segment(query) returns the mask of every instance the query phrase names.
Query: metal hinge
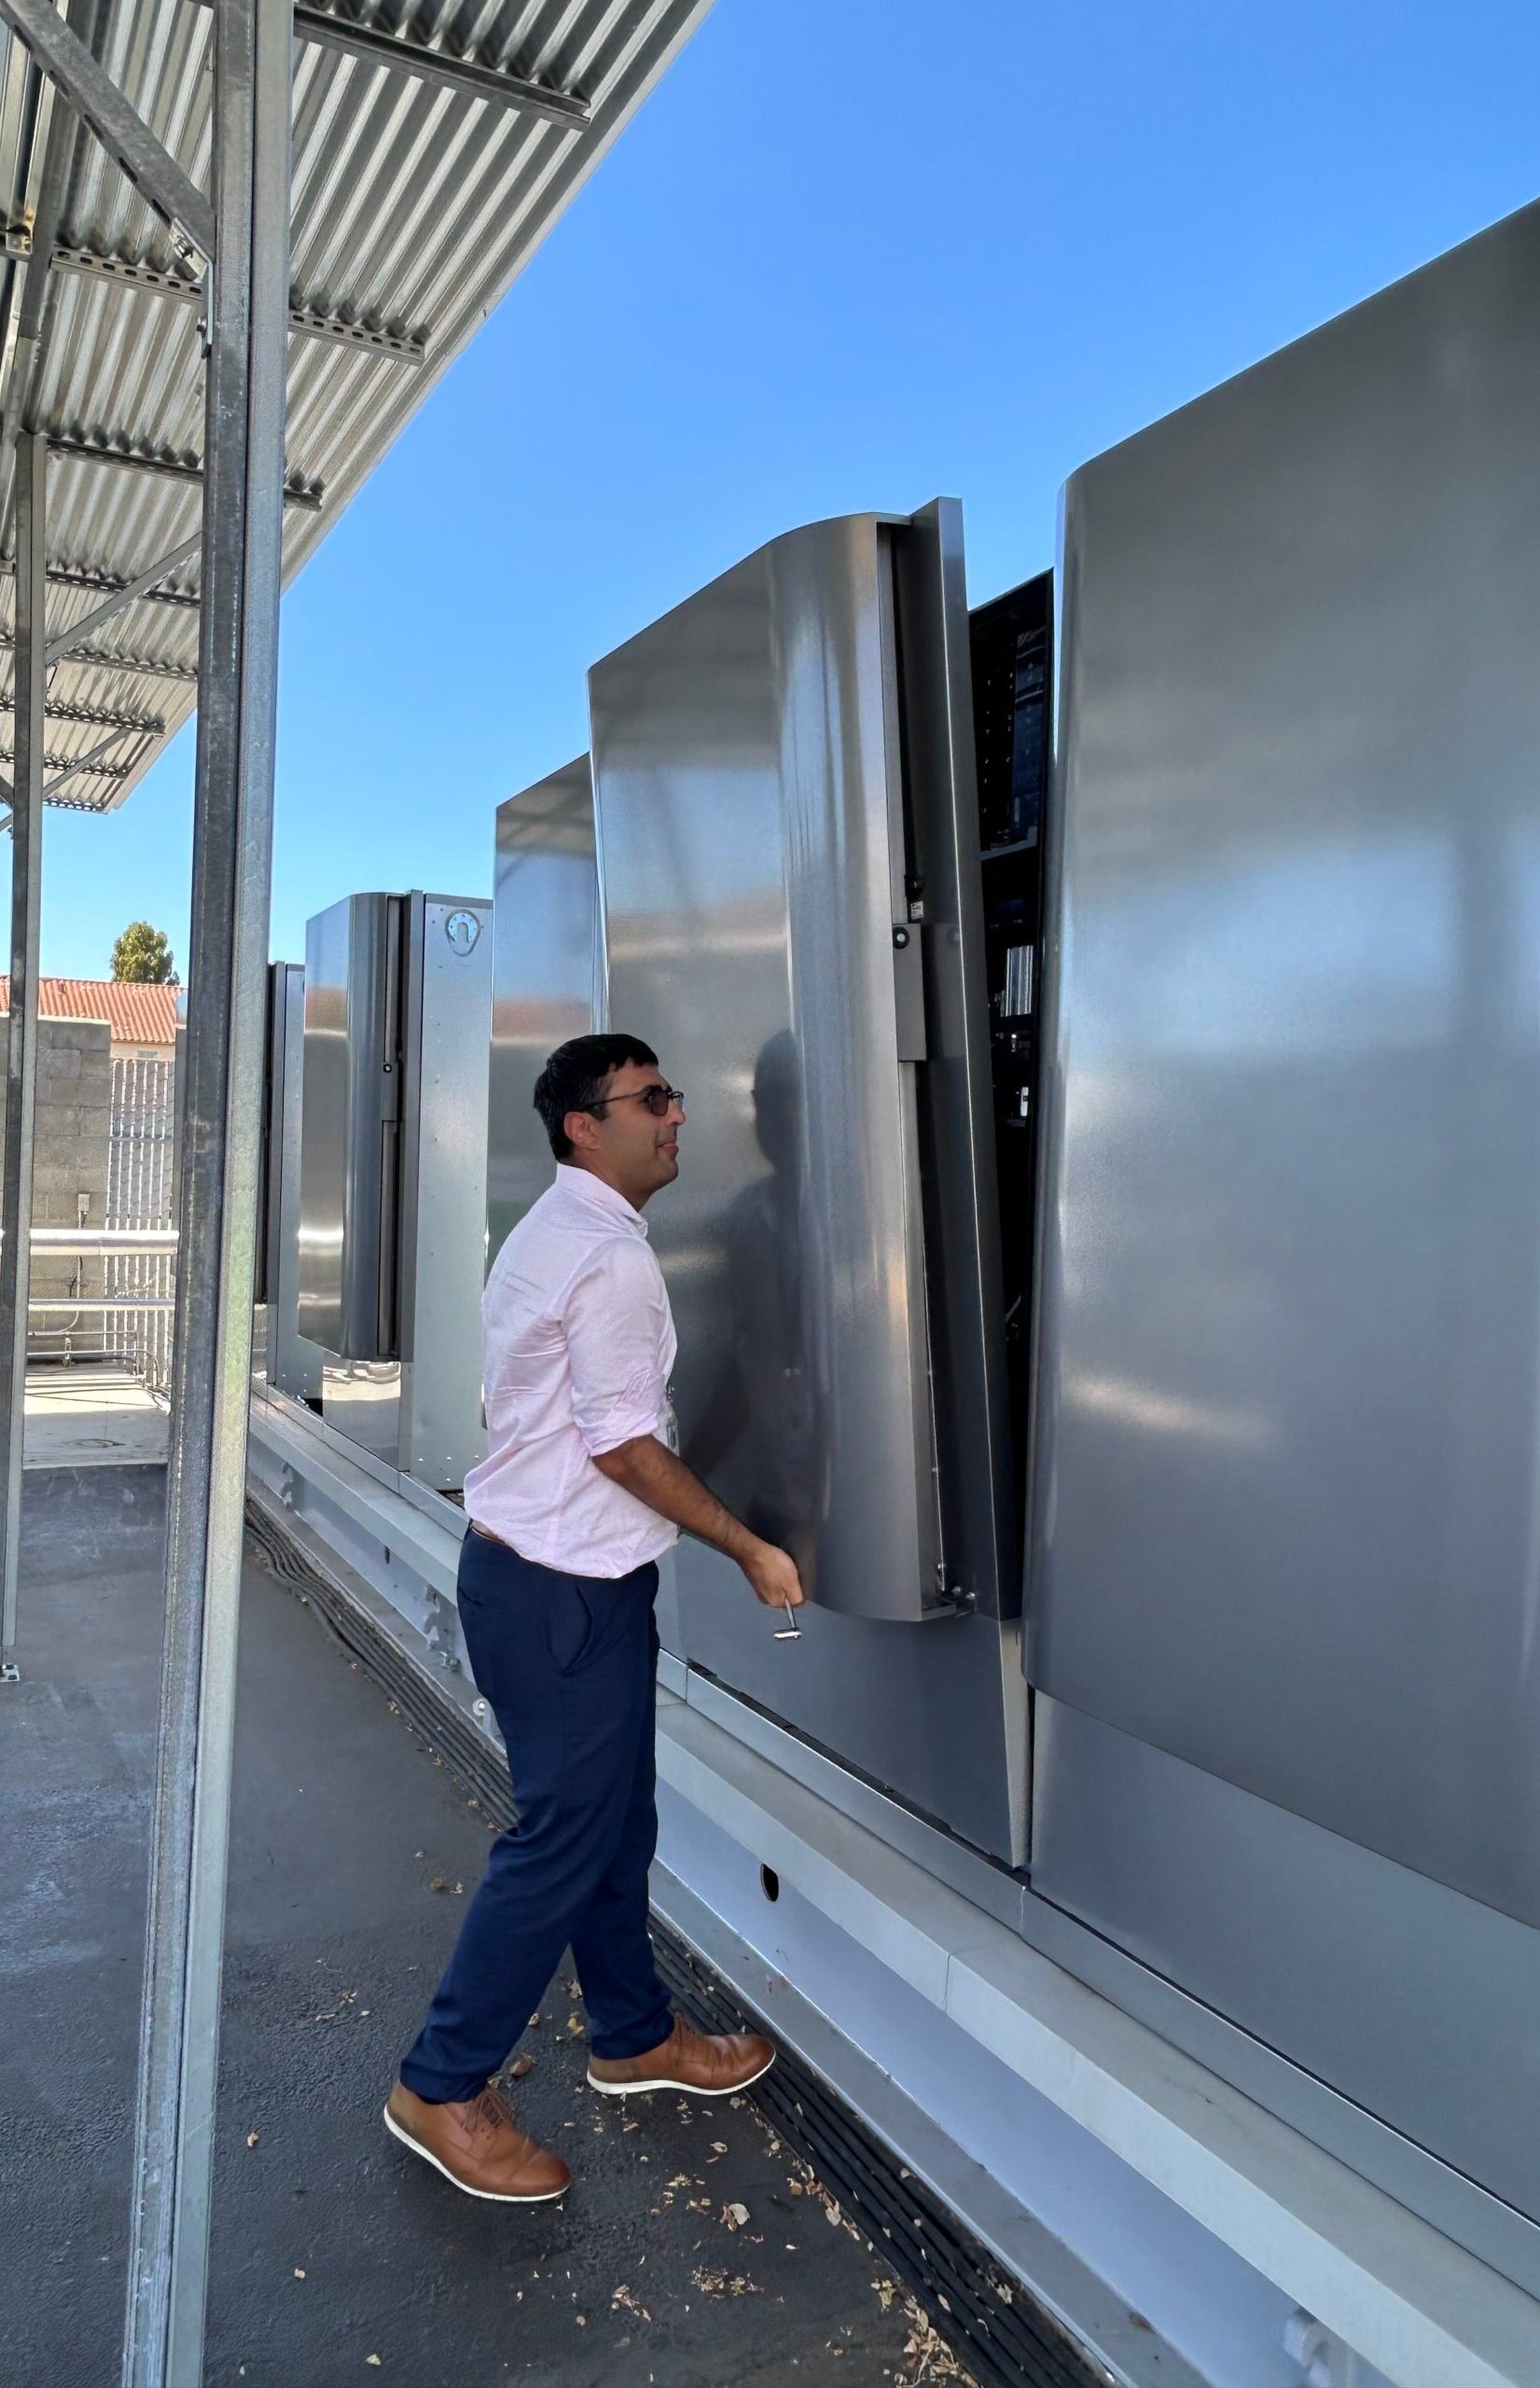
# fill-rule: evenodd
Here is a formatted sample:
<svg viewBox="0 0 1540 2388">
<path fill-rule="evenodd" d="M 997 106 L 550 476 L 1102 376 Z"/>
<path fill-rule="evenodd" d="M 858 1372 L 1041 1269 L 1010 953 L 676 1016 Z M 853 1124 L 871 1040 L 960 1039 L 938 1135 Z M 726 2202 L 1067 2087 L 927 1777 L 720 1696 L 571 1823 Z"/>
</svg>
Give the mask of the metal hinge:
<svg viewBox="0 0 1540 2388">
<path fill-rule="evenodd" d="M 977 1612 L 978 1601 L 976 1592 L 960 1585 L 950 1576 L 945 1561 L 936 1563 L 936 1596 L 932 1613 L 945 1613 L 959 1616 L 971 1616 Z"/>
</svg>

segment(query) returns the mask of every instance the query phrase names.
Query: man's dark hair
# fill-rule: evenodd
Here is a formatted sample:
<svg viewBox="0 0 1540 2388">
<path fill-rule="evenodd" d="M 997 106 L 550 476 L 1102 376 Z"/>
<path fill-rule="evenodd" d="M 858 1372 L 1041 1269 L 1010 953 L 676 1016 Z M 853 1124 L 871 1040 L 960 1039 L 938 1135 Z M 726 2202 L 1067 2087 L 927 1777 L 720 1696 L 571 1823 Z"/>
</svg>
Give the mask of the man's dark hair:
<svg viewBox="0 0 1540 2388">
<path fill-rule="evenodd" d="M 570 1111 L 588 1109 L 603 1096 L 607 1078 L 629 1062 L 658 1067 L 657 1055 L 640 1039 L 622 1034 L 588 1034 L 568 1041 L 550 1055 L 535 1085 L 533 1097 L 558 1161 L 567 1159 L 574 1149 L 562 1125 Z"/>
</svg>

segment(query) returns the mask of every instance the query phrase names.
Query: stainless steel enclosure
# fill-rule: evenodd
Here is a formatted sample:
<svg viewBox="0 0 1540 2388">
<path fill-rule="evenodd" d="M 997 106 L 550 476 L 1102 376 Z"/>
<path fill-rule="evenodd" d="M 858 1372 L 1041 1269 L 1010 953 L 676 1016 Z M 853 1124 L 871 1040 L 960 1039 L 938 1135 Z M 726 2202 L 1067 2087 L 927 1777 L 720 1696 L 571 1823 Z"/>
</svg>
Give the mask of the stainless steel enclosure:
<svg viewBox="0 0 1540 2388">
<path fill-rule="evenodd" d="M 479 1302 L 483 1284 L 492 955 L 492 906 L 487 902 L 413 894 L 407 906 L 406 1016 L 400 1304 L 402 1415 L 397 1464 L 404 1474 L 435 1490 L 458 1489 L 485 1449 L 479 1371 Z"/>
<path fill-rule="evenodd" d="M 350 896 L 312 918 L 307 925 L 301 1187 L 299 1324 L 305 1338 L 343 1358 L 380 1362 L 398 1357 L 396 1292 L 403 1034 L 400 1017 L 401 897 L 371 893 Z"/>
<path fill-rule="evenodd" d="M 1540 2069 L 1540 212 L 1532 208 L 1082 470 L 1065 493 L 1051 1045 L 1028 1648 L 1039 1701 L 1034 1884 L 1528 2214 L 1540 2218 L 1540 2141 L 1521 2082 Z"/>
<path fill-rule="evenodd" d="M 591 771 L 586 754 L 501 805 L 497 811 L 493 930 L 493 977 L 488 1163 L 487 1256 L 489 1265 L 511 1229 L 550 1182 L 554 1165 L 548 1138 L 532 1104 L 534 1084 L 548 1054 L 566 1039 L 591 1032 L 598 1019 L 599 925 Z"/>
<path fill-rule="evenodd" d="M 322 1399 L 325 1421 L 377 1459 L 432 1490 L 456 1490 L 484 1448 L 479 1374 L 479 1308 L 483 1269 L 491 972 L 490 905 L 483 901 L 422 894 L 354 896 L 311 921 L 307 936 L 300 1230 L 300 1332 L 324 1348 Z"/>
<path fill-rule="evenodd" d="M 267 1040 L 267 1077 L 262 1154 L 257 1298 L 264 1314 L 259 1325 L 263 1376 L 272 1387 L 307 1403 L 318 1400 L 321 1389 L 321 1359 L 316 1346 L 300 1336 L 298 1326 L 298 1241 L 300 1144 L 304 1037 L 304 968 L 278 961 L 270 965 Z"/>
<path fill-rule="evenodd" d="M 1017 1583 L 999 1334 L 998 1249 L 960 514 L 945 503 L 909 521 L 860 515 L 779 538 L 595 667 L 589 684 L 609 1020 L 649 1039 L 688 1098 L 681 1179 L 648 1213 L 680 1327 L 675 1389 L 686 1454 L 753 1525 L 795 1551 L 818 1606 L 801 1645 L 775 1645 L 731 1567 L 694 1544 L 681 1547 L 677 1573 L 686 1655 L 998 1855 L 1020 1855 L 1024 1704 L 1011 1680 Z"/>
</svg>

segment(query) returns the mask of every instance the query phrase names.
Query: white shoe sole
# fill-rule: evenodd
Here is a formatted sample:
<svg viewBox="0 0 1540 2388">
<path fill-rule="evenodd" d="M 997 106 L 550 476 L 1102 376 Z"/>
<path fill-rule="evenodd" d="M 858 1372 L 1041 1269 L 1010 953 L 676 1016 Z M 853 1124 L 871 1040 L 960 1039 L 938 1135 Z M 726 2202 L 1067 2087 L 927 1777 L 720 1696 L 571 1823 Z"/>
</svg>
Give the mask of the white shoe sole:
<svg viewBox="0 0 1540 2388">
<path fill-rule="evenodd" d="M 666 2077 L 614 2083 L 597 2079 L 590 2071 L 588 2075 L 588 2086 L 600 2094 L 621 2097 L 669 2089 L 684 2096 L 718 2097 L 739 2093 L 764 2076 L 774 2064 L 774 2052 L 756 2071 L 742 2079 L 726 2085 L 720 2089 L 709 2089 Z"/>
<path fill-rule="evenodd" d="M 500 2193 L 475 2188 L 451 2173 L 439 2159 L 402 2129 L 386 2107 L 382 2114 L 387 2131 L 402 2145 L 429 2164 L 462 2193 L 488 2201 L 521 2204 L 550 2201 L 565 2194 L 570 2182 L 554 2190 L 520 2194 Z"/>
</svg>

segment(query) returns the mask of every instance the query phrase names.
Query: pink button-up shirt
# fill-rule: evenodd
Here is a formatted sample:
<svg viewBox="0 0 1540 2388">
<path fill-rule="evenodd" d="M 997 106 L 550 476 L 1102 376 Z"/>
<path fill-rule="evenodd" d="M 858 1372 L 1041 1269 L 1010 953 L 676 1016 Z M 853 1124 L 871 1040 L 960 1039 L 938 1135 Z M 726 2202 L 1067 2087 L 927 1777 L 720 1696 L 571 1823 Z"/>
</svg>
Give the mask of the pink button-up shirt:
<svg viewBox="0 0 1540 2388">
<path fill-rule="evenodd" d="M 574 1574 L 615 1579 L 659 1556 L 677 1540 L 677 1528 L 604 1475 L 593 1460 L 641 1435 L 673 1439 L 668 1385 L 677 1344 L 667 1290 L 642 1216 L 620 1194 L 585 1169 L 559 1163 L 554 1182 L 509 1234 L 491 1270 L 482 1301 L 482 1357 L 489 1456 L 465 1478 L 467 1516 L 536 1563 Z"/>
</svg>

